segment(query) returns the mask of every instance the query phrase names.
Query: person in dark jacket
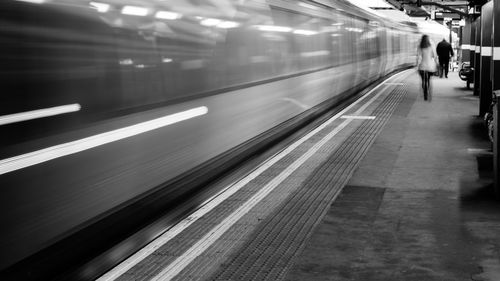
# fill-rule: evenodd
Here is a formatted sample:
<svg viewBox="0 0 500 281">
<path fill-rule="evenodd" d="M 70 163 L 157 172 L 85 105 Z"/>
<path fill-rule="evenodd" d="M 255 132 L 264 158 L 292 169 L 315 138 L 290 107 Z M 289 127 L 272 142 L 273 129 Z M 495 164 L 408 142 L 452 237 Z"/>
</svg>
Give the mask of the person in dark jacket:
<svg viewBox="0 0 500 281">
<path fill-rule="evenodd" d="M 442 78 L 444 72 L 446 78 L 448 78 L 448 73 L 450 57 L 454 57 L 454 53 L 450 43 L 449 43 L 444 39 L 437 45 L 436 50 L 439 59 L 440 71 L 440 77 Z"/>
</svg>

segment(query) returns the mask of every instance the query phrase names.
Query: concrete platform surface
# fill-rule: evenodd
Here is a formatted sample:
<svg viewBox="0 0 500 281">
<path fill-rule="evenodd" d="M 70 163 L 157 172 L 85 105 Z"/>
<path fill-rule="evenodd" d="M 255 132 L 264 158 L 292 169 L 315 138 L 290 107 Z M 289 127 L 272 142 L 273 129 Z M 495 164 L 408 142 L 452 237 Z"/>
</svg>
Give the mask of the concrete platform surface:
<svg viewBox="0 0 500 281">
<path fill-rule="evenodd" d="M 450 72 L 448 79 L 433 77 L 433 96 L 431 101 L 424 101 L 419 79 L 416 73 L 409 80 L 409 92 L 374 143 L 348 183 L 306 245 L 304 250 L 287 276 L 286 280 L 448 280 L 500 280 L 500 203 L 494 199 L 491 172 L 478 169 L 479 160 L 484 160 L 484 152 L 491 148 L 482 120 L 477 117 L 480 102 L 458 77 L 457 72 Z"/>
</svg>

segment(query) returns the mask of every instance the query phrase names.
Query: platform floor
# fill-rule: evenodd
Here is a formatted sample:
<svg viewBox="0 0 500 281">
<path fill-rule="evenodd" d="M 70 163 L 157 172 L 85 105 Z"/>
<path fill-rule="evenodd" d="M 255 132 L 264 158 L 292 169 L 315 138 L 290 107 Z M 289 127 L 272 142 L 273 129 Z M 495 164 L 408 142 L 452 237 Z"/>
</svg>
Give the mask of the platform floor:
<svg viewBox="0 0 500 281">
<path fill-rule="evenodd" d="M 98 280 L 294 280 L 426 281 L 433 280 L 500 280 L 500 202 L 493 199 L 491 170 L 478 170 L 478 162 L 484 168 L 490 146 L 482 119 L 477 117 L 479 101 L 458 77 L 456 73 L 450 73 L 448 79 L 433 78 L 433 100 L 424 101 L 418 76 L 413 69 L 389 78 L 358 100 L 322 124 L 280 148 L 272 157 L 245 172 L 243 178 L 228 179 L 220 193 L 202 205 L 186 219 L 166 231 L 146 247 L 103 276 Z"/>
<path fill-rule="evenodd" d="M 408 80 L 408 92 L 364 158 L 343 190 L 313 233 L 285 279 L 290 280 L 420 280 L 500 280 L 500 202 L 494 200 L 491 171 L 483 168 L 485 157 L 481 150 L 491 149 L 481 119 L 477 118 L 479 101 L 458 77 L 457 72 L 450 72 L 448 79 L 433 77 L 433 99 L 425 102 L 419 88 L 419 77 L 414 73 Z"/>
</svg>

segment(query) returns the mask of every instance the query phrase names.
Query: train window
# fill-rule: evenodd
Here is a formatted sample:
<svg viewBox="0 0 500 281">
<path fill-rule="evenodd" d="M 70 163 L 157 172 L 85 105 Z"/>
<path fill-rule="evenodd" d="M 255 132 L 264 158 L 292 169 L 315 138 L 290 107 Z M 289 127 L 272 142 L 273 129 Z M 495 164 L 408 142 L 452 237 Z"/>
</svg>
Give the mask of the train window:
<svg viewBox="0 0 500 281">
<path fill-rule="evenodd" d="M 136 106 L 154 103 L 162 100 L 162 79 L 159 67 L 160 63 L 158 54 L 155 45 L 155 37 L 147 31 L 123 29 L 116 31 L 117 37 L 117 50 L 121 81 L 121 90 L 120 88 L 122 106 L 126 108 Z"/>
<path fill-rule="evenodd" d="M 53 106 L 66 103 L 80 103 L 83 111 L 91 111 L 105 101 L 106 86 L 104 82 L 104 76 L 114 58 L 113 43 L 107 40 L 111 32 L 106 25 L 94 20 L 89 12 L 77 10 L 74 14 L 63 10 L 52 9 L 47 6 L 39 7 L 20 2 L 2 3 L 4 11 L 0 20 L 0 34 L 1 42 L 0 63 L 2 67 L 2 84 L 9 89 L 5 91 L 3 102 L 7 105 L 2 110 L 8 109 L 3 114 Z"/>
<path fill-rule="evenodd" d="M 380 44 L 379 35 L 378 22 L 374 22 L 370 21 L 368 24 L 368 28 L 365 34 L 366 40 L 368 41 L 369 49 L 369 56 L 368 54 L 369 59 L 374 59 L 379 58 L 381 49 Z"/>
<path fill-rule="evenodd" d="M 341 65 L 353 62 L 355 53 L 353 49 L 348 46 L 352 46 L 354 38 L 348 30 L 352 27 L 352 20 L 346 16 L 341 14 L 335 14 L 331 23 L 330 22 L 332 32 L 330 33 L 333 51 L 336 55 L 339 61 L 334 65 Z"/>
<path fill-rule="evenodd" d="M 401 51 L 401 40 L 399 32 L 394 29 L 393 29 L 391 33 L 392 33 L 392 46 L 393 54 L 399 54 Z"/>
<path fill-rule="evenodd" d="M 335 64 L 336 59 L 332 49 L 331 40 L 331 22 L 325 18 L 317 17 L 295 11 L 284 10 L 272 7 L 273 17 L 276 25 L 288 28 L 288 32 L 278 35 L 283 39 L 282 43 L 285 54 L 290 54 L 279 61 L 285 74 L 291 72 L 312 70 L 331 66 Z"/>
<path fill-rule="evenodd" d="M 170 32 L 159 38 L 158 44 L 162 62 L 164 74 L 170 81 L 166 87 L 168 91 L 172 92 L 177 96 L 187 96 L 199 93 L 238 85 L 268 78 L 273 76 L 275 72 L 273 68 L 273 54 L 282 54 L 279 50 L 275 50 L 273 42 L 263 37 L 255 27 L 268 25 L 272 22 L 268 6 L 255 1 L 235 2 L 217 2 L 206 2 L 203 9 L 190 7 L 190 2 L 175 2 L 171 10 L 177 9 L 184 12 L 181 19 L 166 22 Z"/>
<path fill-rule="evenodd" d="M 358 61 L 362 61 L 367 59 L 368 58 L 367 54 L 368 48 L 366 40 L 363 36 L 363 34 L 365 31 L 365 26 L 363 21 L 357 19 L 353 19 L 352 25 L 348 27 L 345 29 L 349 32 L 352 39 L 354 43 L 354 47 L 356 55 L 356 60 Z"/>
<path fill-rule="evenodd" d="M 69 104 L 79 104 L 81 108 L 78 112 L 52 117 L 58 119 L 57 123 L 49 118 L 44 118 L 2 126 L 0 134 L 10 137 L 0 139 L 0 144 L 4 145 L 13 144 L 62 131 L 81 122 L 86 122 L 87 116 L 112 105 L 115 92 L 111 81 L 116 70 L 115 64 L 114 42 L 108 38 L 112 37 L 112 31 L 104 24 L 93 17 L 93 13 L 85 9 L 76 9 L 68 11 L 47 5 L 33 5 L 18 1 L 5 1 L 1 4 L 2 14 L 0 21 L 0 63 L 1 67 L 0 84 L 3 90 L 1 114 L 11 114 Z"/>
<path fill-rule="evenodd" d="M 297 53 L 295 55 L 297 56 L 301 70 L 311 69 L 323 67 L 331 65 L 330 60 L 331 51 L 325 39 L 325 34 L 320 33 L 320 27 L 325 25 L 326 20 L 315 18 L 309 16 L 296 14 L 292 18 L 291 25 L 294 29 L 293 34 L 293 45 L 296 49 Z"/>
<path fill-rule="evenodd" d="M 280 42 L 278 37 L 270 33 L 263 33 L 260 28 L 269 26 L 273 22 L 270 9 L 268 5 L 264 5 L 259 1 L 246 1 L 235 5 L 239 15 L 230 19 L 239 25 L 235 28 L 226 28 L 222 35 L 224 39 L 217 42 L 214 57 L 214 72 L 222 87 L 229 87 L 251 82 L 265 80 L 277 75 L 279 68 L 275 63 L 278 56 L 282 57 L 286 56 L 285 50 Z"/>
<path fill-rule="evenodd" d="M 181 17 L 174 20 L 162 19 L 157 19 L 155 26 L 161 27 L 161 32 L 157 32 L 156 42 L 159 54 L 157 60 L 161 68 L 164 84 L 164 95 L 166 99 L 184 97 L 215 89 L 224 82 L 215 79 L 216 68 L 214 62 L 214 55 L 219 42 L 224 39 L 223 33 L 214 26 L 216 19 L 215 15 L 211 18 L 204 18 L 188 12 L 196 10 L 189 6 L 183 8 L 184 3 L 180 2 L 176 9 L 168 8 L 171 13 L 177 13 L 177 9 L 184 11 Z"/>
</svg>

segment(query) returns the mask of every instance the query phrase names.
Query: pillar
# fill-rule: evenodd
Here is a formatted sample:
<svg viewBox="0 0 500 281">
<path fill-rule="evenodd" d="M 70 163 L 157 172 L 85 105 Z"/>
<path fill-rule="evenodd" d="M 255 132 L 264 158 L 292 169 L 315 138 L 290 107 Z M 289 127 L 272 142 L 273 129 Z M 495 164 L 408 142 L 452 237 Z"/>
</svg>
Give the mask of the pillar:
<svg viewBox="0 0 500 281">
<path fill-rule="evenodd" d="M 493 2 L 488 2 L 482 6 L 481 14 L 480 43 L 481 41 L 480 56 L 480 82 L 479 89 L 480 104 L 479 115 L 484 116 L 488 111 L 491 105 L 492 99 L 491 77 L 490 73 L 492 53 L 492 41 L 493 23 L 492 19 L 493 15 Z"/>
<path fill-rule="evenodd" d="M 470 19 L 466 19 L 466 23 L 465 25 L 462 29 L 461 42 L 462 40 L 461 48 L 461 52 L 462 52 L 460 56 L 461 58 L 461 62 L 470 62 L 471 60 L 471 54 L 470 56 L 471 48 L 471 34 L 472 22 Z"/>
<path fill-rule="evenodd" d="M 500 0 L 493 0 L 493 16 L 492 51 L 492 89 L 500 98 Z M 494 109 L 494 136 L 493 149 L 494 185 L 496 197 L 500 198 L 500 150 L 500 136 L 499 132 L 500 128 L 500 108 L 497 103 Z"/>
<path fill-rule="evenodd" d="M 475 43 L 474 64 L 474 95 L 479 96 L 480 90 L 480 69 L 481 69 L 480 65 L 481 43 L 480 39 L 481 37 L 481 16 L 475 20 Z"/>
</svg>

